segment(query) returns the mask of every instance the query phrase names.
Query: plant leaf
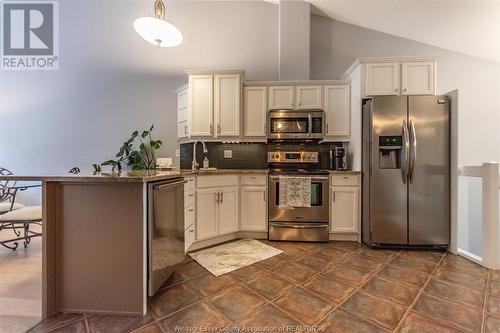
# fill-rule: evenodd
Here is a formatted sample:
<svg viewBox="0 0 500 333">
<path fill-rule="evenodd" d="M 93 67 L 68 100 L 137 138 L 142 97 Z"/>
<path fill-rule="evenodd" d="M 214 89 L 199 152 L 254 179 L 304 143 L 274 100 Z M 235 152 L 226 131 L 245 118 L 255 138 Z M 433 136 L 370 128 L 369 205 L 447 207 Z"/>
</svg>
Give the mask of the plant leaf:
<svg viewBox="0 0 500 333">
<path fill-rule="evenodd" d="M 144 138 L 149 135 L 149 131 L 143 131 L 141 135 L 142 138 Z"/>
<path fill-rule="evenodd" d="M 152 124 L 149 130 L 151 133 L 152 129 L 153 131 L 154 125 Z"/>
</svg>

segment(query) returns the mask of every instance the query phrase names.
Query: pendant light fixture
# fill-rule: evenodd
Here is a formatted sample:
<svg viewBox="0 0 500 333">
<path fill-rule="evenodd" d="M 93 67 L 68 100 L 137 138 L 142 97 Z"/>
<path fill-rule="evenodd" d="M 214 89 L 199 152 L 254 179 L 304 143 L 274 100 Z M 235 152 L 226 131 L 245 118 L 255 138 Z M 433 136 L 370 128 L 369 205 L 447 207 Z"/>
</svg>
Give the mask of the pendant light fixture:
<svg viewBox="0 0 500 333">
<path fill-rule="evenodd" d="M 165 6 L 161 0 L 155 0 L 154 9 L 155 17 L 143 17 L 137 18 L 134 22 L 134 29 L 141 37 L 150 43 L 159 47 L 173 47 L 182 43 L 183 37 L 180 31 L 173 25 L 165 20 Z"/>
</svg>

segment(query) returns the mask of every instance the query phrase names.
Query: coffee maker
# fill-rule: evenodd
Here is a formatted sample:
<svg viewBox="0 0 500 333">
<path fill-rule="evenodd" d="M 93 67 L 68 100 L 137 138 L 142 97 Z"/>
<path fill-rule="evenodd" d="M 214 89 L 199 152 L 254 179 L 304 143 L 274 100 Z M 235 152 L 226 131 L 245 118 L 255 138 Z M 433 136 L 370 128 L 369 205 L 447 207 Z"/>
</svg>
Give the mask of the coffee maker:
<svg viewBox="0 0 500 333">
<path fill-rule="evenodd" d="M 334 147 L 333 150 L 330 150 L 330 169 L 334 170 L 341 171 L 347 170 L 347 162 L 346 149 L 343 147 Z"/>
</svg>

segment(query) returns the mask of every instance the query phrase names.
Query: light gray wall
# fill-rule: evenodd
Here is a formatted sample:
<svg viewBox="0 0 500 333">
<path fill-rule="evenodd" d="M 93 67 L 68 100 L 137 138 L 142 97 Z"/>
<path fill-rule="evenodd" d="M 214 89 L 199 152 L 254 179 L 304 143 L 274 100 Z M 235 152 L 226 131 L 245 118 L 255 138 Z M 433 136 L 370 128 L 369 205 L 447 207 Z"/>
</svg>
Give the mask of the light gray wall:
<svg viewBox="0 0 500 333">
<path fill-rule="evenodd" d="M 279 80 L 308 80 L 310 75 L 310 16 L 310 3 L 303 1 L 281 1 L 279 4 Z"/>
<path fill-rule="evenodd" d="M 59 19 L 60 71 L 0 72 L 0 165 L 20 174 L 66 173 L 72 166 L 78 166 L 84 171 L 90 171 L 92 163 L 112 158 L 122 143 L 134 129 L 142 129 L 155 124 L 155 136 L 165 142 L 159 156 L 174 156 L 177 142 L 175 89 L 186 82 L 185 69 L 229 68 L 246 69 L 248 78 L 276 80 L 278 76 L 278 6 L 261 1 L 234 2 L 190 1 L 167 1 L 166 18 L 180 29 L 184 36 L 184 43 L 175 48 L 157 48 L 143 40 L 134 30 L 132 25 L 135 17 L 152 15 L 153 1 L 121 0 L 74 0 L 59 2 Z M 38 201 L 32 197 L 24 198 L 29 203 Z"/>
<path fill-rule="evenodd" d="M 338 79 L 357 57 L 372 56 L 439 56 L 437 71 L 437 91 L 439 95 L 455 89 L 459 91 L 458 145 L 459 149 L 458 164 L 463 165 L 479 164 L 485 161 L 495 160 L 500 162 L 500 104 L 496 99 L 500 90 L 500 64 L 465 55 L 387 34 L 344 23 L 320 16 L 311 15 L 311 79 Z"/>
</svg>

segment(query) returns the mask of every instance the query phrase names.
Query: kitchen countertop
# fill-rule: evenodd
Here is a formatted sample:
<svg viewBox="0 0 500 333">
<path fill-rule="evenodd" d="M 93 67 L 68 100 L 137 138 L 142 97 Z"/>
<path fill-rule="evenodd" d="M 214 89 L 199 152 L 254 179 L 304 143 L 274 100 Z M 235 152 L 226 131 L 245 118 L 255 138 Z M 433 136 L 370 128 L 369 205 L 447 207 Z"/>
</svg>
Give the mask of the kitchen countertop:
<svg viewBox="0 0 500 333">
<path fill-rule="evenodd" d="M 190 170 L 182 169 L 181 170 L 169 171 L 150 170 L 124 171 L 112 173 L 110 172 L 103 172 L 95 174 L 88 173 L 72 174 L 36 175 L 18 175 L 0 176 L 0 180 L 36 181 L 63 182 L 93 182 L 97 183 L 120 182 L 148 182 L 164 180 L 179 177 L 194 175 L 208 175 L 231 174 L 267 174 L 269 169 L 234 169 L 198 170 L 194 171 Z"/>
<path fill-rule="evenodd" d="M 198 170 L 194 171 L 186 169 L 171 171 L 147 170 L 131 171 L 125 171 L 113 173 L 109 172 L 102 172 L 97 174 L 83 173 L 79 174 L 29 175 L 18 175 L 0 176 L 0 180 L 36 181 L 63 182 L 93 182 L 97 183 L 118 182 L 146 182 L 159 181 L 179 177 L 195 175 L 213 175 L 236 174 L 267 174 L 270 169 L 232 169 Z M 359 175 L 362 171 L 336 171 L 332 170 L 328 172 L 332 175 L 340 174 L 347 175 L 345 174 Z"/>
</svg>

